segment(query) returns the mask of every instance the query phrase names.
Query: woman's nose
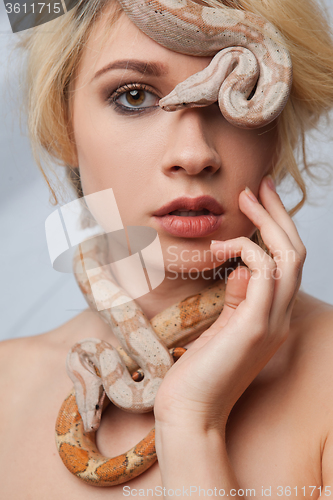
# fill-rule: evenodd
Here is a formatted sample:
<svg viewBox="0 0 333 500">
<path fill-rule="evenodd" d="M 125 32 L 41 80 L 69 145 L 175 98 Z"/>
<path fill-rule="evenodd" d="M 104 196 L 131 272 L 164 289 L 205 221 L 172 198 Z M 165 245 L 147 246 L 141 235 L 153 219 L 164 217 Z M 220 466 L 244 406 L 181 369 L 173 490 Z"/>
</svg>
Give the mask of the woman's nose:
<svg viewBox="0 0 333 500">
<path fill-rule="evenodd" d="M 165 153 L 162 159 L 162 165 L 163 171 L 167 176 L 178 171 L 192 176 L 202 174 L 211 175 L 221 168 L 221 159 L 214 146 L 213 124 L 209 122 L 209 117 L 214 120 L 206 108 L 190 108 L 179 111 L 171 112 L 173 116 L 169 123 L 166 142 Z"/>
</svg>

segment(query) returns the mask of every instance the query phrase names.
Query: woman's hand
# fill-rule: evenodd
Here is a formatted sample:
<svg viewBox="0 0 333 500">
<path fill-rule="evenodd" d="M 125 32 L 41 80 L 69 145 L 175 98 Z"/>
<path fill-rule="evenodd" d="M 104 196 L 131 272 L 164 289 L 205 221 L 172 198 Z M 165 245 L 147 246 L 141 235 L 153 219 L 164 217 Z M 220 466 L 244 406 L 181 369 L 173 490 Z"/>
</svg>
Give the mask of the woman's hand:
<svg viewBox="0 0 333 500">
<path fill-rule="evenodd" d="M 269 185 L 269 179 L 265 177 L 258 190 L 263 207 L 250 191 L 241 191 L 239 198 L 239 207 L 259 230 L 272 257 L 265 253 L 261 248 L 246 237 L 212 243 L 211 250 L 221 261 L 240 256 L 247 267 L 237 268 L 229 277 L 226 289 L 224 309 L 215 323 L 196 340 L 182 357 L 168 372 L 157 393 L 154 410 L 157 425 L 162 424 L 170 425 L 182 423 L 188 427 L 200 429 L 219 428 L 226 423 L 230 411 L 241 395 L 286 339 L 288 335 L 292 310 L 301 281 L 302 272 L 306 251 L 292 220 L 286 211 L 277 193 Z"/>
</svg>

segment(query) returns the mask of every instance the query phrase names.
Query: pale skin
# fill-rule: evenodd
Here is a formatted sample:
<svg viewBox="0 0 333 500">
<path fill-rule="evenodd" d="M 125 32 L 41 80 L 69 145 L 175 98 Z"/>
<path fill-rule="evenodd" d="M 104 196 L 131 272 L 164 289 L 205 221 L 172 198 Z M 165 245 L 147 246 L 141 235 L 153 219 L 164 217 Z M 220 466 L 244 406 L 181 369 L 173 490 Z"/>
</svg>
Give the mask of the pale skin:
<svg viewBox="0 0 333 500">
<path fill-rule="evenodd" d="M 105 412 L 97 436 L 98 447 L 105 455 L 114 456 L 130 448 L 144 436 L 155 423 L 158 461 L 148 472 L 125 484 L 138 496 L 140 491 L 163 485 L 167 499 L 169 490 L 196 488 L 222 490 L 234 498 L 254 497 L 253 493 L 237 494 L 239 488 L 256 490 L 255 498 L 266 498 L 261 489 L 271 488 L 271 498 L 281 498 L 281 487 L 286 488 L 288 498 L 328 498 L 328 490 L 333 490 L 333 373 L 331 368 L 333 307 L 299 290 L 306 251 L 294 224 L 267 178 L 274 160 L 276 133 L 275 124 L 255 131 L 237 129 L 225 121 L 217 106 L 166 113 L 156 106 L 158 99 L 169 92 L 177 83 L 206 66 L 210 59 L 192 57 L 174 53 L 153 42 L 123 16 L 113 34 L 100 46 L 101 25 L 97 26 L 88 43 L 75 83 L 73 106 L 73 125 L 79 166 L 85 194 L 113 187 L 125 225 L 146 225 L 157 228 L 151 214 L 165 203 L 181 195 L 193 197 L 208 193 L 225 207 L 225 221 L 216 233 L 200 239 L 177 238 L 159 230 L 166 263 L 169 245 L 176 245 L 179 256 L 175 270 L 182 265 L 202 269 L 208 265 L 204 252 L 210 249 L 217 264 L 238 255 L 247 266 L 237 270 L 228 282 L 225 307 L 217 322 L 189 347 L 188 351 L 169 371 L 158 392 L 153 414 L 130 414 L 110 405 Z M 104 489 L 87 486 L 68 472 L 57 455 L 54 440 L 54 425 L 59 407 L 72 385 L 65 371 L 65 359 L 70 346 L 83 338 L 94 337 L 117 343 L 110 329 L 94 312 L 87 310 L 57 329 L 37 337 L 4 342 L 0 351 L 2 410 L 0 416 L 0 470 L 4 471 L 0 489 L 6 498 L 29 499 L 60 499 L 66 494 L 71 499 L 123 498 L 123 485 Z M 169 305 L 206 287 L 209 280 L 171 280 L 168 271 L 164 284 L 138 301 L 149 318 Z M 132 115 L 119 114 L 105 102 L 106 88 L 122 87 L 125 83 L 145 84 L 151 93 L 145 95 L 153 109 Z M 166 71 L 158 77 L 127 69 L 112 70 L 92 80 L 97 72 L 116 60 L 159 62 Z M 272 256 L 266 254 L 248 238 L 258 228 Z M 181 262 L 181 250 L 202 251 L 200 262 Z M 244 186 L 249 186 L 261 203 L 251 199 Z M 199 498 L 199 492 L 192 491 L 191 498 Z M 123 96 L 120 103 L 129 105 Z"/>
</svg>

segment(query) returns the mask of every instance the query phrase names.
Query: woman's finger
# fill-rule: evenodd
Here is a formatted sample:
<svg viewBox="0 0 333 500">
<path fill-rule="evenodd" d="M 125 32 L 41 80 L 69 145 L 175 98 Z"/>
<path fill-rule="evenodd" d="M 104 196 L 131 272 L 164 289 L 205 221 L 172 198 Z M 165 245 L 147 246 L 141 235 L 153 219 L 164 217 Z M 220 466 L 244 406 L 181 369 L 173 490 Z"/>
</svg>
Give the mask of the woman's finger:
<svg viewBox="0 0 333 500">
<path fill-rule="evenodd" d="M 306 250 L 297 230 L 295 223 L 287 212 L 277 192 L 276 192 L 274 183 L 270 175 L 263 178 L 263 179 L 259 188 L 259 196 L 263 205 L 272 218 L 285 232 L 298 253 L 302 255 L 306 254 Z"/>
<path fill-rule="evenodd" d="M 240 209 L 253 223 L 259 230 L 264 241 L 267 247 L 273 256 L 278 259 L 281 253 L 291 252 L 296 250 L 287 233 L 268 212 L 265 207 L 260 204 L 254 194 L 247 188 L 239 194 L 239 205 Z M 276 193 L 271 193 L 276 195 L 275 200 L 271 199 L 271 204 L 275 203 L 275 209 L 280 211 L 285 210 L 280 202 Z"/>
<path fill-rule="evenodd" d="M 244 191 L 240 193 L 239 201 L 240 208 L 260 231 L 262 237 L 273 258 L 276 263 L 277 269 L 275 277 L 277 281 L 276 286 L 276 291 L 274 303 L 274 315 L 285 312 L 293 298 L 305 258 L 305 254 L 299 246 L 303 246 L 302 242 L 298 243 L 301 253 L 297 251 L 288 235 L 285 231 L 272 217 L 263 206 L 259 204 L 253 193 Z M 276 194 L 272 192 L 276 197 L 275 199 L 271 198 L 271 205 L 275 204 L 275 210 L 284 211 L 287 217 L 289 217 Z M 293 240 L 299 239 L 298 232 L 291 227 L 289 234 Z"/>
<path fill-rule="evenodd" d="M 296 253 L 290 252 L 285 258 L 294 259 L 296 273 L 298 272 L 297 284 L 293 295 L 286 310 L 291 312 L 302 278 L 302 270 L 306 256 L 306 249 L 300 237 L 294 222 L 286 210 L 275 188 L 273 180 L 271 176 L 266 176 L 262 181 L 259 190 L 259 195 L 262 203 L 266 210 L 287 234 L 292 244 L 296 250 Z M 282 254 L 279 258 L 283 258 Z"/>
</svg>

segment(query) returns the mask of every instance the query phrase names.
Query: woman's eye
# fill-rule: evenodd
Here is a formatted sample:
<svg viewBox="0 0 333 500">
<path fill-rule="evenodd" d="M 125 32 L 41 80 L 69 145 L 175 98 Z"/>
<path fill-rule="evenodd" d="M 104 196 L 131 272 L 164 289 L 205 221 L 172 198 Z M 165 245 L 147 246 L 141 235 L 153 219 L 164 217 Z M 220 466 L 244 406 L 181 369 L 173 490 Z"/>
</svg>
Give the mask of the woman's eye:
<svg viewBox="0 0 333 500">
<path fill-rule="evenodd" d="M 134 88 L 126 90 L 119 90 L 112 100 L 118 108 L 119 107 L 130 109 L 141 109 L 156 106 L 158 106 L 159 98 L 151 92 L 143 88 Z"/>
</svg>

